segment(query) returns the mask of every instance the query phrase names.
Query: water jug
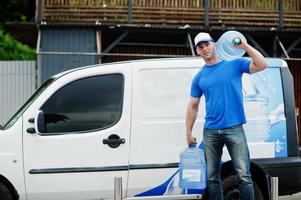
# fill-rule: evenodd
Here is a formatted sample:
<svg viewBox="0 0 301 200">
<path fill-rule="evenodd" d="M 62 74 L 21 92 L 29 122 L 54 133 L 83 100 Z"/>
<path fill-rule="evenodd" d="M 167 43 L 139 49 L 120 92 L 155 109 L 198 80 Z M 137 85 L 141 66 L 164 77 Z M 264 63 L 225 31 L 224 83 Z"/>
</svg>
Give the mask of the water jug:
<svg viewBox="0 0 301 200">
<path fill-rule="evenodd" d="M 242 42 L 240 41 L 242 40 L 246 41 L 246 39 L 240 32 L 236 31 L 227 31 L 220 37 L 216 43 L 216 52 L 219 57 L 224 60 L 232 60 L 241 57 L 245 54 L 245 50 L 238 48 L 234 47 Z"/>
<path fill-rule="evenodd" d="M 204 189 L 206 186 L 206 180 L 207 172 L 205 160 L 204 155 L 204 151 L 196 146 L 197 145 L 190 145 L 192 146 L 186 148 L 180 155 L 179 174 L 179 187 L 183 189 Z"/>
</svg>

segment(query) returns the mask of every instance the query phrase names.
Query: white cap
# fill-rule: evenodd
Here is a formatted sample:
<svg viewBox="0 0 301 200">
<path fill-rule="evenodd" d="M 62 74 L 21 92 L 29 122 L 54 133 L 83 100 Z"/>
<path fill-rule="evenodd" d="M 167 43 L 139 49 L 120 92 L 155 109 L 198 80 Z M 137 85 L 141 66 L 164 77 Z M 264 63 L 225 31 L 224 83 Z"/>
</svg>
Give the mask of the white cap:
<svg viewBox="0 0 301 200">
<path fill-rule="evenodd" d="M 213 41 L 213 40 L 209 34 L 204 32 L 199 33 L 194 39 L 194 43 L 196 47 L 199 43 L 204 42 L 208 42 Z"/>
</svg>

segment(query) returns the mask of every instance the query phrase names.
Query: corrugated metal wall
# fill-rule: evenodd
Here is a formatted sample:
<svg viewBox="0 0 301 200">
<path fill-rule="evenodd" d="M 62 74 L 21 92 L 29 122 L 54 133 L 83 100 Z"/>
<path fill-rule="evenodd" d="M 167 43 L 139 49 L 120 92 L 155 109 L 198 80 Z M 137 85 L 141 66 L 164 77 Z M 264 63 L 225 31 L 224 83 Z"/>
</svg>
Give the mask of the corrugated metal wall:
<svg viewBox="0 0 301 200">
<path fill-rule="evenodd" d="M 40 77 L 40 84 L 46 80 L 53 75 L 61 72 L 66 70 L 82 66 L 98 63 L 98 56 L 95 55 L 97 52 L 96 31 L 93 29 L 85 28 L 85 29 L 65 27 L 65 28 L 59 27 L 61 28 L 42 29 L 40 37 L 40 44 L 38 52 L 38 58 Z"/>
<path fill-rule="evenodd" d="M 7 121 L 18 109 L 33 93 L 36 87 L 36 75 L 35 71 L 36 61 L 0 61 L 0 89 L 1 93 L 0 98 L 0 123 L 1 125 Z"/>
</svg>

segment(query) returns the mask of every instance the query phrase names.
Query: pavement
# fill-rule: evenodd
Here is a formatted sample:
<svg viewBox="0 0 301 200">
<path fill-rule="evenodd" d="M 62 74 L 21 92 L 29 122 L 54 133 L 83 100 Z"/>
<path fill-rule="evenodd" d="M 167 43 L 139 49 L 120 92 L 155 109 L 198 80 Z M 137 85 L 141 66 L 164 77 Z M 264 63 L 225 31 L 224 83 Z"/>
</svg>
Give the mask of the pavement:
<svg viewBox="0 0 301 200">
<path fill-rule="evenodd" d="M 301 200 L 301 192 L 293 195 L 290 195 L 279 197 L 279 200 Z"/>
</svg>

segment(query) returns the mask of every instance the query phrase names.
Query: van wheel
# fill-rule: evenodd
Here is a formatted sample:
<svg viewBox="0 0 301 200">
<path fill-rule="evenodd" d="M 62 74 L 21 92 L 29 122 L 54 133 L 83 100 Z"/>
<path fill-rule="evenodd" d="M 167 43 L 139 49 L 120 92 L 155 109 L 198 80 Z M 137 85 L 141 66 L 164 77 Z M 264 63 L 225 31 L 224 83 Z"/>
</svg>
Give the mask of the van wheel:
<svg viewBox="0 0 301 200">
<path fill-rule="evenodd" d="M 14 200 L 13 196 L 7 187 L 1 182 L 0 183 L 0 200 Z"/>
<path fill-rule="evenodd" d="M 222 181 L 222 184 L 224 200 L 239 200 L 239 196 L 238 181 L 237 177 L 235 175 L 231 175 L 227 177 Z M 253 181 L 254 191 L 254 200 L 264 200 L 263 195 L 258 185 L 254 182 Z"/>
</svg>

